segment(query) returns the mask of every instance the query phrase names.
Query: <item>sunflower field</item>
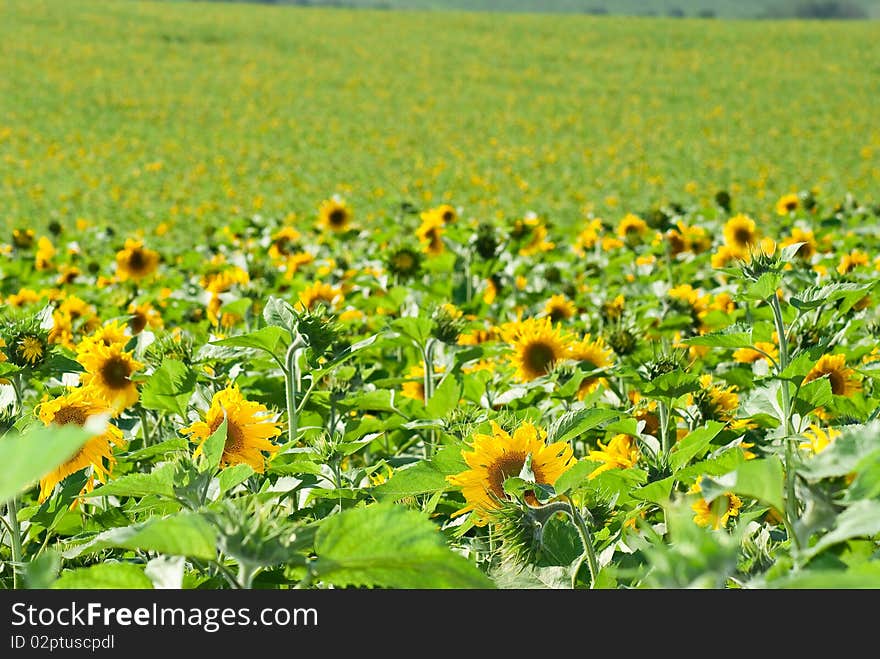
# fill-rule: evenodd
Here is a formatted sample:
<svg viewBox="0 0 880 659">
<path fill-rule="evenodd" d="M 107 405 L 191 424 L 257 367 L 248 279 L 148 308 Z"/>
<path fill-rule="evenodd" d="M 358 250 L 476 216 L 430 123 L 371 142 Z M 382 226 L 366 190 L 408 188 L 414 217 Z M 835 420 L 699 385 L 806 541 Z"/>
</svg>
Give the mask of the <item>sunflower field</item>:
<svg viewBox="0 0 880 659">
<path fill-rule="evenodd" d="M 880 133 L 844 133 L 852 168 L 830 168 L 802 186 L 772 186 L 778 162 L 753 186 L 733 184 L 736 174 L 709 166 L 699 183 L 626 194 L 641 173 L 601 151 L 630 178 L 595 205 L 583 200 L 571 168 L 560 179 L 570 194 L 540 203 L 540 193 L 524 182 L 518 196 L 476 198 L 484 179 L 437 178 L 396 188 L 394 199 L 358 184 L 329 186 L 313 200 L 318 178 L 301 179 L 294 197 L 266 201 L 267 190 L 281 183 L 272 161 L 246 157 L 185 172 L 211 140 L 192 145 L 125 96 L 144 81 L 133 78 L 100 112 L 156 129 L 136 137 L 121 130 L 91 151 L 83 97 L 53 123 L 16 105 L 0 128 L 0 157 L 17 170 L 4 175 L 0 208 L 8 228 L 0 243 L 0 584 L 5 588 L 237 589 L 340 588 L 880 588 L 880 313 L 876 304 L 880 274 L 880 202 L 870 196 Z M 138 3 L 82 3 L 83 21 L 170 13 L 194 10 Z M 52 3 L 35 3 L 22 34 L 53 30 Z M 264 22 L 269 8 L 211 8 L 227 31 L 250 12 Z M 833 149 L 831 132 L 796 154 L 812 166 Z M 358 12 L 304 12 L 312 22 L 353 21 Z M 253 127 L 261 155 L 271 151 L 266 118 Z M 16 44 L 21 76 L 35 42 L 21 38 Z M 357 136 L 341 132 L 328 138 L 357 152 Z M 553 178 L 553 153 L 545 151 L 540 177 Z M 846 121 L 868 127 L 871 118 L 857 110 Z M 497 180 L 518 176 L 512 164 Z"/>
</svg>

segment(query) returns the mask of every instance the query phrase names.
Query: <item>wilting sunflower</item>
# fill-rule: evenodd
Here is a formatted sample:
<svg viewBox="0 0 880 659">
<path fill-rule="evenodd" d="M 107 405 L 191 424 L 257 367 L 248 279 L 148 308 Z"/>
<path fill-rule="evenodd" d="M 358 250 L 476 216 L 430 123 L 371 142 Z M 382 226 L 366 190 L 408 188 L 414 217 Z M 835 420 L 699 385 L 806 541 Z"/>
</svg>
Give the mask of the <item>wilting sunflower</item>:
<svg viewBox="0 0 880 659">
<path fill-rule="evenodd" d="M 629 434 L 616 434 L 606 446 L 601 441 L 597 442 L 600 450 L 591 450 L 586 457 L 586 460 L 602 464 L 589 474 L 588 478 L 593 479 L 603 472 L 613 469 L 627 469 L 635 466 L 639 459 L 640 453 L 636 439 Z"/>
<path fill-rule="evenodd" d="M 442 237 L 444 230 L 444 223 L 441 217 L 429 214 L 423 218 L 423 221 L 416 231 L 416 235 L 425 253 L 434 256 L 442 254 L 445 250 L 445 246 Z"/>
<path fill-rule="evenodd" d="M 828 375 L 830 385 L 833 395 L 848 396 L 861 390 L 862 386 L 855 371 L 846 366 L 846 357 L 842 354 L 836 355 L 823 355 L 804 378 L 803 384 Z"/>
<path fill-rule="evenodd" d="M 345 201 L 337 197 L 335 197 L 322 202 L 319 208 L 319 221 L 321 226 L 328 230 L 335 232 L 343 232 L 349 229 L 352 221 L 353 213 Z"/>
<path fill-rule="evenodd" d="M 211 405 L 205 416 L 204 421 L 198 421 L 180 431 L 194 439 L 201 440 L 196 450 L 196 455 L 200 453 L 205 442 L 217 429 L 226 417 L 227 422 L 226 439 L 221 460 L 224 467 L 242 463 L 247 464 L 258 473 L 264 473 L 267 452 L 272 457 L 280 448 L 269 439 L 281 435 L 281 424 L 273 419 L 268 409 L 263 404 L 245 400 L 237 385 L 230 385 L 213 395 Z"/>
<path fill-rule="evenodd" d="M 790 193 L 782 196 L 777 202 L 775 208 L 778 215 L 783 216 L 787 215 L 797 209 L 799 204 L 799 196 L 795 193 Z"/>
<path fill-rule="evenodd" d="M 809 429 L 801 433 L 807 440 L 799 444 L 799 448 L 811 451 L 814 454 L 818 454 L 827 448 L 835 438 L 841 434 L 840 431 L 830 427 L 824 431 L 819 425 L 811 424 Z"/>
<path fill-rule="evenodd" d="M 329 310 L 335 310 L 344 300 L 342 289 L 322 282 L 319 279 L 299 293 L 299 298 L 296 307 L 299 311 L 308 310 L 313 310 L 319 304 L 323 304 Z"/>
<path fill-rule="evenodd" d="M 738 516 L 742 505 L 741 499 L 731 492 L 727 492 L 710 503 L 702 497 L 690 507 L 695 513 L 693 520 L 697 525 L 704 527 L 711 526 L 715 531 L 727 525 L 729 518 Z M 689 493 L 701 493 L 700 481 L 703 477 L 699 477 L 695 484 L 689 489 Z"/>
<path fill-rule="evenodd" d="M 139 281 L 151 275 L 157 270 L 159 262 L 159 253 L 153 250 L 145 248 L 142 241 L 133 239 L 127 239 L 123 249 L 117 253 L 116 258 L 117 269 L 116 270 L 118 278 L 122 281 L 128 280 Z"/>
<path fill-rule="evenodd" d="M 554 294 L 545 305 L 544 311 L 554 323 L 569 319 L 576 314 L 577 309 L 573 302 L 561 294 Z"/>
<path fill-rule="evenodd" d="M 131 378 L 133 374 L 144 368 L 143 364 L 134 359 L 131 352 L 125 351 L 122 343 L 115 343 L 108 346 L 97 342 L 89 345 L 87 349 L 76 356 L 86 372 L 80 377 L 84 385 L 93 387 L 96 396 L 103 400 L 117 412 L 136 404 L 139 396 L 137 385 Z"/>
<path fill-rule="evenodd" d="M 81 470 L 91 467 L 92 471 L 85 491 L 92 490 L 94 477 L 103 483 L 109 478 L 116 461 L 113 455 L 113 446 L 121 446 L 125 444 L 121 430 L 108 422 L 103 432 L 90 438 L 72 457 L 41 479 L 39 501 L 43 502 L 50 496 L 55 486 L 68 476 Z M 104 401 L 96 397 L 90 388 L 71 389 L 68 394 L 40 404 L 36 410 L 41 421 L 46 425 L 76 425 L 81 427 L 85 425 L 89 417 L 112 413 Z"/>
<path fill-rule="evenodd" d="M 162 328 L 163 324 L 162 316 L 148 301 L 138 305 L 134 302 L 129 304 L 127 311 L 130 315 L 129 324 L 132 334 L 137 335 L 148 327 L 155 329 Z"/>
<path fill-rule="evenodd" d="M 587 334 L 582 340 L 572 343 L 569 349 L 569 359 L 591 366 L 591 370 L 608 368 L 612 363 L 613 351 L 607 346 L 601 336 L 591 341 L 591 335 Z M 578 398 L 582 400 L 604 382 L 604 378 L 592 377 L 587 377 L 580 383 L 578 391 Z"/>
<path fill-rule="evenodd" d="M 516 378 L 523 382 L 533 380 L 549 373 L 555 364 L 568 356 L 569 346 L 573 338 L 570 334 L 564 333 L 560 326 L 554 327 L 550 318 L 542 317 L 507 323 L 500 328 L 502 340 L 512 345 L 513 351 L 508 357 L 516 369 Z"/>
<path fill-rule="evenodd" d="M 492 435 L 475 433 L 473 437 L 472 450 L 462 452 L 462 456 L 469 467 L 467 471 L 445 477 L 449 483 L 461 488 L 467 503 L 455 516 L 473 511 L 476 523 L 482 526 L 491 520 L 492 516 L 508 498 L 502 487 L 506 479 L 520 474 L 528 456 L 531 456 L 531 469 L 537 484 L 554 485 L 557 480 L 575 461 L 570 445 L 562 441 L 549 445 L 545 444 L 546 432 L 526 421 L 510 435 L 495 422 L 491 421 Z"/>
<path fill-rule="evenodd" d="M 750 249 L 757 244 L 758 238 L 755 221 L 746 215 L 742 214 L 737 214 L 729 219 L 725 224 L 723 228 L 723 232 L 725 244 L 734 252 L 736 256 L 743 257 L 749 254 Z"/>
</svg>

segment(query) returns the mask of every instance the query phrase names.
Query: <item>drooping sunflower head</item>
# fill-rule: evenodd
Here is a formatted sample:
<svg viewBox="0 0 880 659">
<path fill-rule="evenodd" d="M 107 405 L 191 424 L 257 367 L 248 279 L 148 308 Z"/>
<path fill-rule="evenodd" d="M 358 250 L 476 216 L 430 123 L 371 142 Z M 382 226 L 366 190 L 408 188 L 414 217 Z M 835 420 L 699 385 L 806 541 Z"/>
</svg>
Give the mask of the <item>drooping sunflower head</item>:
<svg viewBox="0 0 880 659">
<path fill-rule="evenodd" d="M 778 215 L 783 216 L 787 215 L 796 210 L 799 205 L 799 197 L 797 193 L 789 193 L 780 197 L 776 204 L 775 208 Z"/>
<path fill-rule="evenodd" d="M 350 208 L 345 201 L 337 197 L 335 197 L 322 202 L 319 208 L 319 221 L 321 226 L 327 230 L 335 232 L 343 232 L 349 229 L 353 218 L 353 214 Z"/>
<path fill-rule="evenodd" d="M 200 453 L 205 442 L 220 426 L 225 418 L 227 423 L 225 444 L 220 463 L 225 467 L 243 463 L 247 464 L 258 473 L 265 472 L 266 454 L 271 458 L 278 452 L 279 446 L 269 440 L 281 434 L 281 424 L 273 419 L 273 416 L 265 406 L 259 403 L 246 400 L 237 385 L 232 384 L 213 395 L 211 405 L 203 421 L 198 421 L 180 431 L 195 440 L 201 440 L 196 450 L 196 454 Z"/>
<path fill-rule="evenodd" d="M 122 431 L 108 422 L 102 432 L 90 438 L 74 455 L 40 480 L 40 502 L 44 501 L 50 496 L 56 485 L 72 474 L 90 467 L 92 471 L 92 476 L 105 483 L 111 474 L 116 461 L 113 455 L 113 446 L 124 446 Z M 110 415 L 112 412 L 104 401 L 96 397 L 92 389 L 80 387 L 70 390 L 67 394 L 41 404 L 35 409 L 43 425 L 74 425 L 82 427 L 92 416 Z M 87 484 L 87 491 L 94 482 L 91 477 Z"/>
<path fill-rule="evenodd" d="M 433 214 L 429 214 L 423 217 L 421 225 L 416 229 L 416 235 L 422 247 L 423 252 L 432 256 L 436 256 L 445 252 L 445 245 L 442 238 L 445 228 L 442 218 Z"/>
<path fill-rule="evenodd" d="M 555 294 L 545 303 L 544 311 L 554 324 L 555 323 L 569 319 L 575 315 L 577 309 L 573 302 L 563 295 L 559 294 Z"/>
<path fill-rule="evenodd" d="M 94 394 L 117 412 L 136 404 L 139 396 L 137 385 L 132 379 L 133 374 L 144 368 L 143 364 L 135 360 L 131 352 L 125 351 L 122 343 L 114 343 L 109 346 L 95 341 L 77 354 L 77 359 L 86 371 L 81 377 L 83 384 L 92 387 Z"/>
<path fill-rule="evenodd" d="M 823 355 L 803 379 L 805 383 L 827 376 L 833 394 L 839 396 L 848 396 L 861 390 L 862 386 L 855 371 L 846 366 L 846 357 L 842 354 L 835 355 Z"/>
<path fill-rule="evenodd" d="M 550 318 L 541 317 L 507 323 L 500 328 L 502 340 L 510 344 L 513 350 L 509 357 L 516 370 L 516 376 L 519 381 L 529 381 L 548 374 L 556 363 L 568 357 L 569 346 L 573 338 L 570 334 L 563 332 L 560 326 L 554 327 Z"/>
<path fill-rule="evenodd" d="M 724 240 L 726 245 L 740 256 L 747 255 L 751 246 L 757 245 L 758 235 L 755 221 L 746 215 L 740 213 L 730 218 L 724 225 L 723 230 Z"/>
<path fill-rule="evenodd" d="M 571 446 L 563 442 L 545 444 L 546 432 L 525 421 L 511 435 L 492 420 L 491 425 L 492 434 L 474 433 L 470 451 L 461 453 L 469 468 L 459 474 L 447 476 L 447 481 L 461 490 L 467 504 L 456 515 L 473 512 L 477 525 L 485 525 L 508 498 L 503 486 L 506 479 L 520 474 L 529 456 L 531 456 L 531 469 L 537 484 L 555 485 L 556 479 L 575 463 Z"/>
<path fill-rule="evenodd" d="M 139 281 L 153 274 L 157 270 L 160 258 L 159 253 L 144 246 L 142 241 L 133 239 L 127 239 L 123 249 L 116 254 L 117 275 L 121 281 L 130 280 Z"/>
</svg>

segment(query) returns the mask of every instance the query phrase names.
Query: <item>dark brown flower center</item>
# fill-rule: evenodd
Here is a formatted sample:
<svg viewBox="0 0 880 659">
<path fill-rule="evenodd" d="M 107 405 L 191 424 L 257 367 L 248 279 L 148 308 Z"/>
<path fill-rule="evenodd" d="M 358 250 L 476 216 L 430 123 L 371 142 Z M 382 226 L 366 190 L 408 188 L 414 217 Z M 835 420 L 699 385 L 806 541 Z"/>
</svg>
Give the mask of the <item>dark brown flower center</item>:
<svg viewBox="0 0 880 659">
<path fill-rule="evenodd" d="M 542 375 L 547 373 L 555 360 L 556 355 L 552 346 L 542 342 L 535 342 L 526 346 L 523 353 L 523 361 L 525 366 L 533 373 L 538 373 Z"/>
<path fill-rule="evenodd" d="M 52 421 L 58 425 L 71 425 L 83 426 L 88 418 L 84 408 L 72 406 L 63 407 L 56 411 Z"/>
<path fill-rule="evenodd" d="M 737 227 L 734 232 L 734 239 L 736 243 L 741 245 L 750 244 L 753 239 L 752 232 L 748 228 L 744 227 Z"/>
<path fill-rule="evenodd" d="M 138 334 L 143 331 L 147 324 L 147 318 L 146 314 L 140 311 L 137 311 L 132 314 L 129 324 L 133 334 Z"/>
<path fill-rule="evenodd" d="M 104 363 L 100 370 L 102 378 L 108 387 L 112 389 L 123 389 L 130 385 L 130 381 L 129 377 L 131 373 L 128 362 L 119 356 L 113 356 Z"/>
<path fill-rule="evenodd" d="M 446 223 L 452 222 L 455 218 L 455 214 L 454 211 L 448 209 L 443 212 L 442 217 L 443 221 Z"/>
<path fill-rule="evenodd" d="M 147 265 L 147 260 L 145 255 L 141 249 L 135 248 L 130 252 L 128 260 L 128 267 L 133 271 L 137 272 L 145 270 Z"/>
<path fill-rule="evenodd" d="M 828 373 L 830 386 L 833 394 L 836 395 L 846 395 L 846 379 L 843 374 L 843 373 L 838 370 L 833 370 Z"/>
<path fill-rule="evenodd" d="M 503 488 L 503 484 L 506 479 L 514 476 L 518 476 L 525 462 L 526 454 L 523 452 L 512 452 L 504 454 L 494 462 L 487 467 L 490 491 L 500 499 L 506 498 Z"/>
<path fill-rule="evenodd" d="M 346 223 L 347 217 L 346 210 L 339 208 L 333 210 L 329 213 L 328 220 L 331 225 L 337 227 L 342 226 Z"/>
</svg>

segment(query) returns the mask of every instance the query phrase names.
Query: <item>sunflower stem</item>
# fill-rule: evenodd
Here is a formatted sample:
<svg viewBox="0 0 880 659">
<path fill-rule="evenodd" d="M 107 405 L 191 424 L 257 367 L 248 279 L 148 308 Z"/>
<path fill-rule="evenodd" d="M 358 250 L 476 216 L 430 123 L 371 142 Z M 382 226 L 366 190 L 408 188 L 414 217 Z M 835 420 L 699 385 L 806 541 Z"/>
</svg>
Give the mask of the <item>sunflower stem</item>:
<svg viewBox="0 0 880 659">
<path fill-rule="evenodd" d="M 427 405 L 433 394 L 433 357 L 435 342 L 433 338 L 429 338 L 426 343 L 422 351 L 424 376 L 423 382 L 424 396 L 424 404 Z M 425 445 L 424 455 L 426 460 L 431 459 L 434 453 L 436 438 L 436 434 L 434 428 L 430 428 L 428 440 Z"/>
<path fill-rule="evenodd" d="M 12 561 L 13 579 L 13 589 L 20 589 L 19 574 L 19 570 L 23 559 L 20 524 L 17 518 L 18 512 L 18 501 L 17 497 L 13 497 L 7 503 L 7 513 L 11 536 Z"/>
<path fill-rule="evenodd" d="M 142 429 L 143 437 L 143 445 L 144 449 L 152 444 L 149 429 L 147 416 L 146 412 L 143 408 L 139 408 L 138 413 L 140 420 Z"/>
<path fill-rule="evenodd" d="M 791 433 L 791 400 L 788 382 L 781 380 L 782 406 L 782 417 L 785 447 L 785 485 L 786 495 L 785 500 L 784 523 L 787 532 L 795 549 L 800 549 L 798 536 L 794 532 L 794 522 L 797 518 L 797 502 L 795 488 L 795 457 L 790 437 Z M 775 326 L 779 344 L 779 352 L 778 375 L 789 365 L 788 338 L 778 297 L 775 292 L 767 299 L 773 312 Z"/>
<path fill-rule="evenodd" d="M 299 359 L 301 352 L 305 349 L 306 343 L 298 333 L 287 351 L 285 359 L 285 377 L 288 420 L 288 442 L 295 443 L 297 435 L 298 412 L 296 402 L 300 386 L 300 376 Z"/>
<path fill-rule="evenodd" d="M 668 463 L 670 447 L 669 444 L 669 408 L 661 399 L 658 403 L 659 420 L 661 440 L 661 454 L 660 459 L 661 467 L 666 467 Z"/>
<path fill-rule="evenodd" d="M 574 523 L 579 535 L 584 548 L 584 552 L 577 562 L 572 575 L 572 588 L 576 587 L 577 576 L 581 566 L 586 558 L 590 572 L 591 578 L 590 589 L 595 589 L 600 568 L 593 544 L 592 536 L 585 520 L 571 499 L 567 497 L 568 513 Z"/>
</svg>

